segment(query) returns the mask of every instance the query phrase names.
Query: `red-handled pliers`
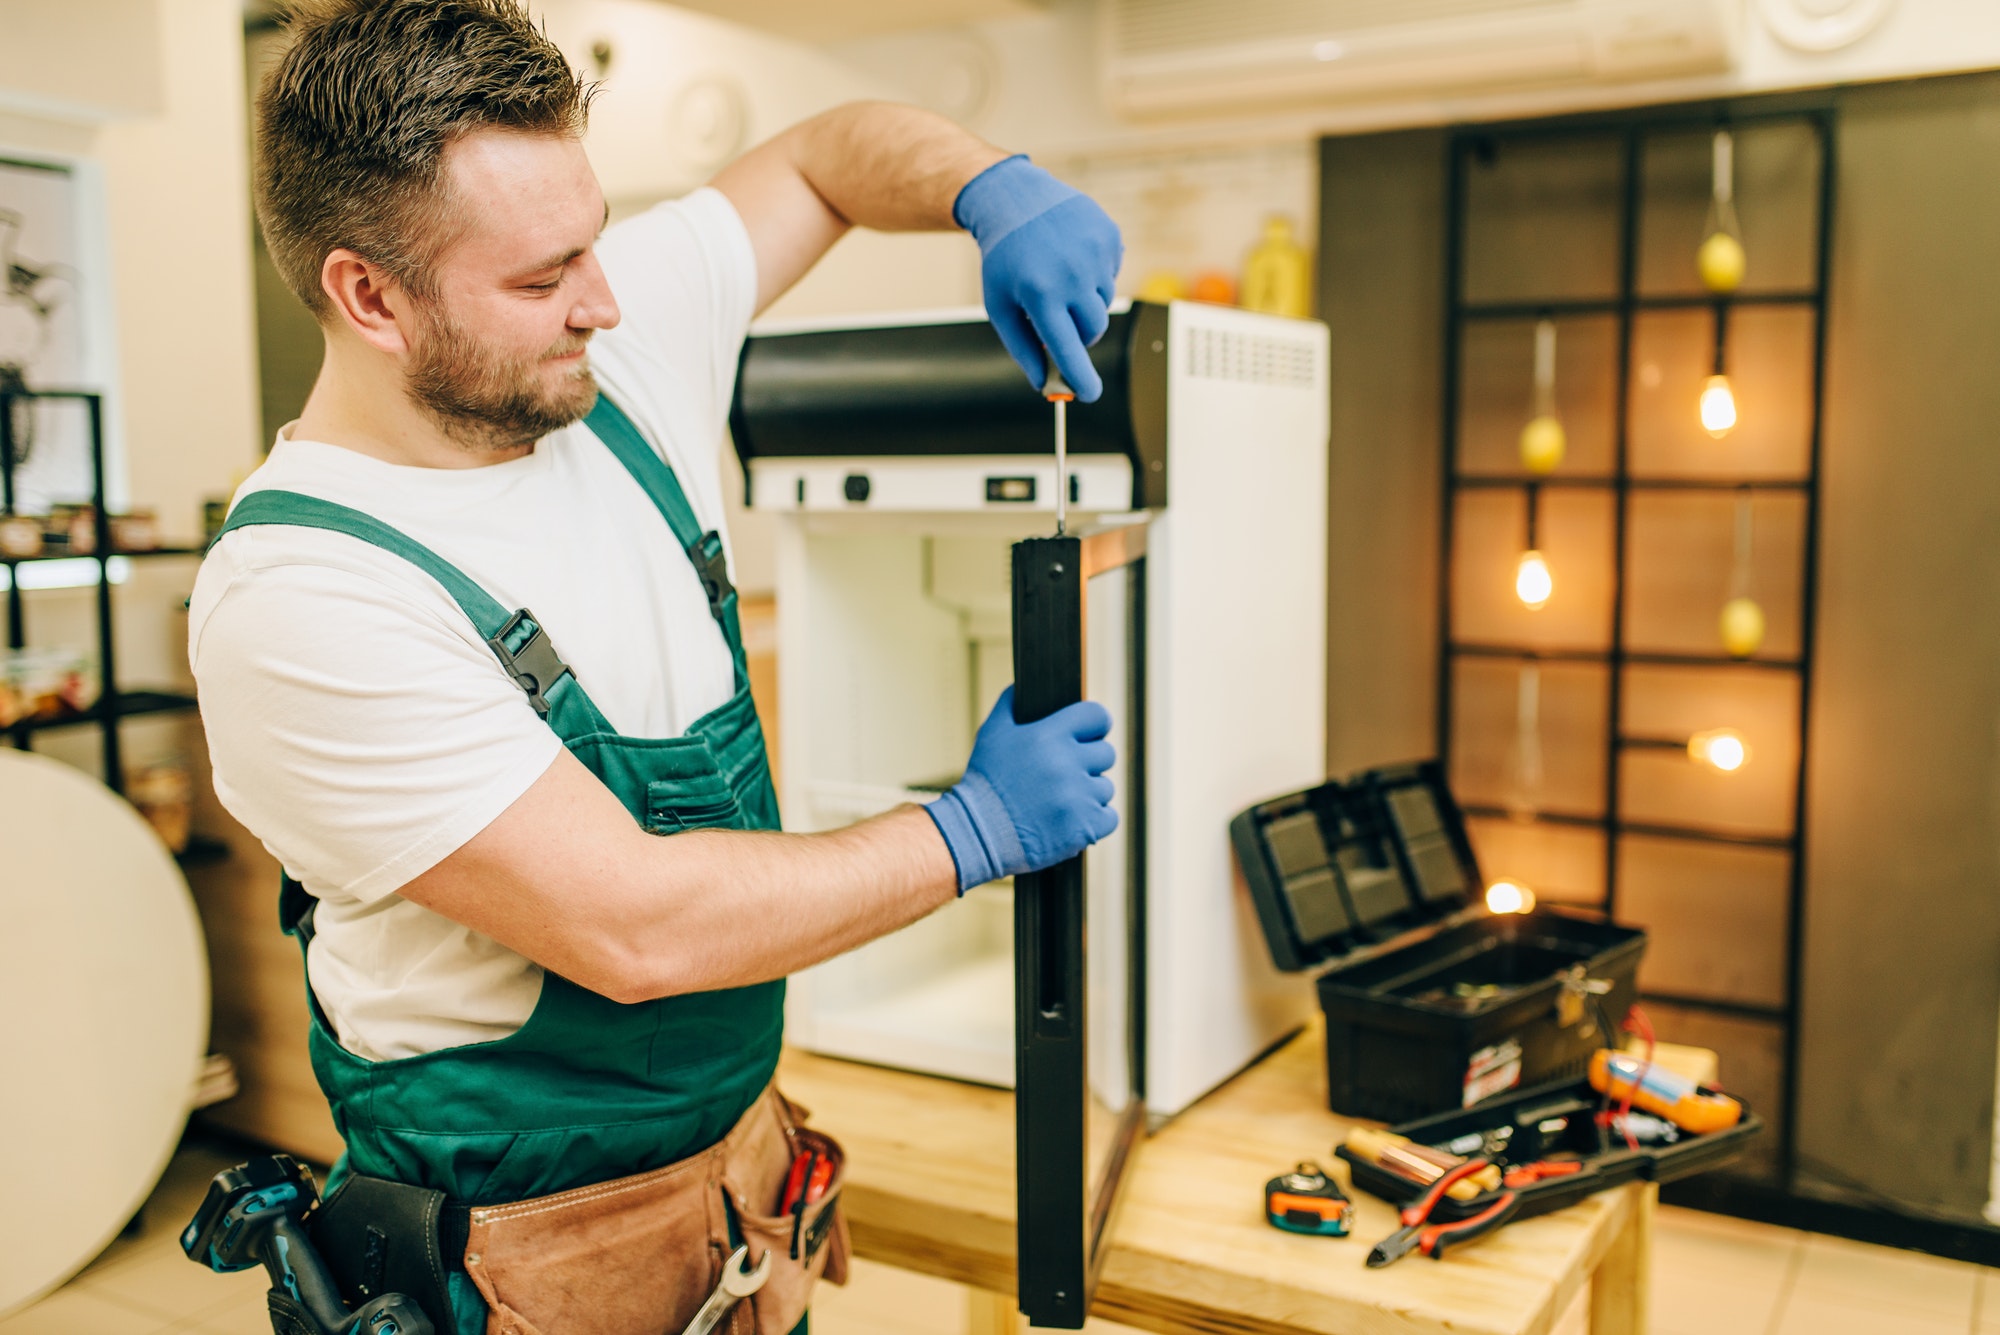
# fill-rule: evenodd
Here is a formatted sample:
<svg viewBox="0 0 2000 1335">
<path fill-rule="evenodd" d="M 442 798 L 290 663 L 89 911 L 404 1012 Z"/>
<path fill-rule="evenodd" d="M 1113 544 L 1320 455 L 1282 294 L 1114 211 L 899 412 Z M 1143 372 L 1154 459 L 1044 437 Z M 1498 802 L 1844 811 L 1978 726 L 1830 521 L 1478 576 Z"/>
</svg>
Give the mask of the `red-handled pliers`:
<svg viewBox="0 0 2000 1335">
<path fill-rule="evenodd" d="M 1447 1249 L 1493 1232 L 1512 1217 L 1518 1207 L 1518 1193 L 1508 1189 L 1495 1194 L 1480 1212 L 1462 1220 L 1429 1224 L 1429 1216 L 1453 1185 L 1492 1164 L 1490 1157 L 1473 1157 L 1451 1169 L 1428 1187 L 1419 1199 L 1399 1212 L 1403 1227 L 1377 1244 L 1367 1257 L 1367 1267 L 1376 1268 L 1390 1264 L 1414 1250 L 1437 1260 Z"/>
</svg>

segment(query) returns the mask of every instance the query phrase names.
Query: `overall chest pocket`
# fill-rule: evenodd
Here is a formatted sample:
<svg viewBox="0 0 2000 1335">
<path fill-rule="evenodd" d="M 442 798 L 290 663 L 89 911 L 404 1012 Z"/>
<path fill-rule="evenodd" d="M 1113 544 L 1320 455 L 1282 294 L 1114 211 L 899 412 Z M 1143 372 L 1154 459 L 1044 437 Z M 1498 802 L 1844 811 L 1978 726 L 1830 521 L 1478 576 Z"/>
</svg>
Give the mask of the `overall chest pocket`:
<svg viewBox="0 0 2000 1335">
<path fill-rule="evenodd" d="M 649 757 L 642 825 L 651 833 L 665 835 L 701 828 L 732 827 L 741 825 L 741 813 L 737 795 L 705 739 L 683 738 L 685 745 L 667 748 Z"/>
</svg>

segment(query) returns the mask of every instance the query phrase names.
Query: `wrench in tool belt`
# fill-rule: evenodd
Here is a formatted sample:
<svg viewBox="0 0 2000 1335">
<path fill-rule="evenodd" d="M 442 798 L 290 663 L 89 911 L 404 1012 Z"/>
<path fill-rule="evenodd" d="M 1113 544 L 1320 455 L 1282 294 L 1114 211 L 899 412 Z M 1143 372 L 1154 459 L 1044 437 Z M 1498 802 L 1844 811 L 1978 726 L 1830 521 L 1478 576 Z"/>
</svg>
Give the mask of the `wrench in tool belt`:
<svg viewBox="0 0 2000 1335">
<path fill-rule="evenodd" d="M 739 1246 L 726 1260 L 721 1277 L 713 1291 L 680 1335 L 710 1335 L 719 1328 L 738 1302 L 760 1290 L 767 1279 L 773 1263 L 771 1251 L 767 1249 L 755 1269 L 747 1269 L 747 1246 Z"/>
</svg>

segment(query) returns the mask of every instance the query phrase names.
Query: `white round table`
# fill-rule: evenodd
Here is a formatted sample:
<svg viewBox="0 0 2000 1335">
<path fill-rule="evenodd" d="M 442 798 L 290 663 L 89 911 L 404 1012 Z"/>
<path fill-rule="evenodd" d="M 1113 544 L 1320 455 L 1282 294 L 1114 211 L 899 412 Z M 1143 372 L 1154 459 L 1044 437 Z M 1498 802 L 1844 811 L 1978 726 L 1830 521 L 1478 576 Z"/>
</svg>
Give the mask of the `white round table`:
<svg viewBox="0 0 2000 1335">
<path fill-rule="evenodd" d="M 135 810 L 88 775 L 43 756 L 0 747 L 0 1316 L 30 1303 L 87 1264 L 129 1221 L 154 1188 L 184 1129 L 207 1040 L 209 987 L 202 935 L 185 880 L 171 856 Z"/>
</svg>

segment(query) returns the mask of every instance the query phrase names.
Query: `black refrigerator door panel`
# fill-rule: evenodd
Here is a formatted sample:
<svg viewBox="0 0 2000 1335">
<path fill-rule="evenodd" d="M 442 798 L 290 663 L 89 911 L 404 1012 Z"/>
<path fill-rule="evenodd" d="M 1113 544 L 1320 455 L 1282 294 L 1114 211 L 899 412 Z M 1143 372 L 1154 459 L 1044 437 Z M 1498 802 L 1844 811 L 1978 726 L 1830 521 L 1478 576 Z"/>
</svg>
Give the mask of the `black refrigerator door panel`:
<svg viewBox="0 0 2000 1335">
<path fill-rule="evenodd" d="M 1088 1313 L 1120 1189 L 1143 1129 L 1143 799 L 1139 747 L 1143 734 L 1143 544 L 1064 537 L 1029 539 L 1013 548 L 1015 715 L 1023 722 L 1045 717 L 1090 695 L 1113 711 L 1120 829 L 1085 854 L 1015 881 L 1017 1220 L 1019 1306 L 1033 1326 L 1079 1329 Z"/>
</svg>

